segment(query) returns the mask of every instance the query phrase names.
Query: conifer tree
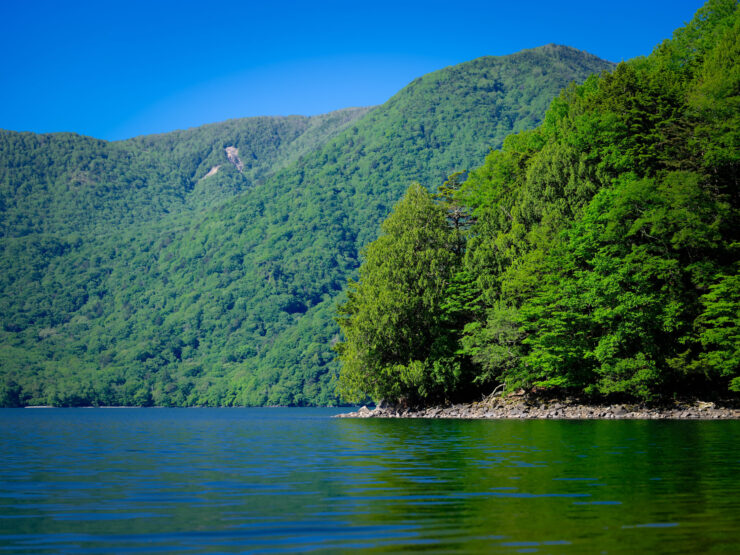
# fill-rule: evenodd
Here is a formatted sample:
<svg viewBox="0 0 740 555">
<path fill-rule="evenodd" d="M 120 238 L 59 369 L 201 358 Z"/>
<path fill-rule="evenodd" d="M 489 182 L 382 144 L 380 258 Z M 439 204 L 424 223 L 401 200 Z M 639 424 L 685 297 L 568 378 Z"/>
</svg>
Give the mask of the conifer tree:
<svg viewBox="0 0 740 555">
<path fill-rule="evenodd" d="M 361 401 L 367 396 L 394 401 L 404 399 L 410 403 L 437 399 L 454 390 L 460 378 L 460 367 L 453 357 L 454 346 L 445 331 L 444 320 L 445 314 L 441 307 L 449 284 L 460 262 L 460 255 L 456 252 L 457 234 L 448 224 L 446 209 L 435 203 L 428 191 L 418 184 L 413 184 L 382 226 L 381 236 L 366 248 L 358 282 L 350 281 L 347 301 L 340 309 L 339 323 L 346 339 L 336 346 L 343 364 L 339 389 L 346 400 Z"/>
</svg>

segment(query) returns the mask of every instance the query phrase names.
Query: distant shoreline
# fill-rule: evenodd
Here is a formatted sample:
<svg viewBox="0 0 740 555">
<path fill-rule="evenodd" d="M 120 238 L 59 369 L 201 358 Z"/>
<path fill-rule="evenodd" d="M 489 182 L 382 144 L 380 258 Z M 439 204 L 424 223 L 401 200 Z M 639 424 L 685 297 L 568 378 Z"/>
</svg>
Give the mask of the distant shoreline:
<svg viewBox="0 0 740 555">
<path fill-rule="evenodd" d="M 333 418 L 397 418 L 511 420 L 535 420 L 554 419 L 577 420 L 613 420 L 620 419 L 643 420 L 740 420 L 740 408 L 737 402 L 727 401 L 714 403 L 702 401 L 680 402 L 670 406 L 647 406 L 643 404 L 586 404 L 562 399 L 541 400 L 514 396 L 489 399 L 478 402 L 419 408 L 411 408 L 381 403 L 372 409 L 365 406 L 351 412 L 337 414 Z M 351 410 L 355 407 L 253 407 L 225 407 L 100 406 L 60 407 L 48 405 L 31 405 L 17 408 L 28 409 L 56 409 L 63 408 L 86 409 L 131 409 L 152 408 L 156 409 L 173 408 L 191 409 L 226 408 L 253 408 L 257 409 L 272 408 L 326 408 Z"/>
<path fill-rule="evenodd" d="M 139 405 L 94 405 L 72 406 L 38 405 L 23 405 L 25 406 L 3 407 L 0 408 L 27 409 L 130 409 L 166 409 L 170 408 L 175 409 L 242 409 L 246 408 L 259 409 L 301 408 L 332 409 L 350 409 L 355 407 L 355 405 L 314 406 L 272 405 L 246 405 L 242 406 L 238 405 L 206 406 L 195 405 L 191 406 Z"/>
<path fill-rule="evenodd" d="M 704 401 L 678 402 L 670 406 L 651 406 L 631 403 L 602 405 L 585 404 L 570 400 L 545 400 L 520 396 L 492 398 L 479 402 L 415 409 L 389 405 L 381 403 L 372 410 L 364 406 L 354 412 L 337 415 L 336 418 L 427 418 L 450 419 L 549 419 L 584 420 L 598 419 L 602 420 L 621 419 L 648 420 L 717 420 L 740 419 L 740 409 L 734 402 L 708 402 Z"/>
</svg>

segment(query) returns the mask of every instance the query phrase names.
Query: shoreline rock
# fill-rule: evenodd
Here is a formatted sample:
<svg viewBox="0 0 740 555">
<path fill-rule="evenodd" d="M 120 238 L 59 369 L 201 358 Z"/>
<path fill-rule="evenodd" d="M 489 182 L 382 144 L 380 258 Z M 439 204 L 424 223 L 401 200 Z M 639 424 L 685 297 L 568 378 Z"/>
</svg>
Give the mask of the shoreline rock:
<svg viewBox="0 0 740 555">
<path fill-rule="evenodd" d="M 669 406 L 651 406 L 635 404 L 590 405 L 571 400 L 551 400 L 523 397 L 519 394 L 514 396 L 489 398 L 478 402 L 413 409 L 401 406 L 393 406 L 382 402 L 372 409 L 365 406 L 354 412 L 336 415 L 336 418 L 431 418 L 454 419 L 590 419 L 701 420 L 740 419 L 740 410 L 735 403 L 718 403 L 704 401 L 678 402 Z"/>
</svg>

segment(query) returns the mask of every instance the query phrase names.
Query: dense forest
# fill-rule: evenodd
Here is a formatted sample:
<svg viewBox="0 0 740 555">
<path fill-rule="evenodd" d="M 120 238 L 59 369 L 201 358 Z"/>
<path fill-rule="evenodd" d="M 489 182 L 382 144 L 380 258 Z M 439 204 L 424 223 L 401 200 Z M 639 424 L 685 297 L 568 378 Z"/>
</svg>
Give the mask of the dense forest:
<svg viewBox="0 0 740 555">
<path fill-rule="evenodd" d="M 337 345 L 342 364 L 339 388 L 347 400 L 402 399 L 417 405 L 474 397 L 499 389 L 524 389 L 603 399 L 664 400 L 679 396 L 728 396 L 740 391 L 740 197 L 737 180 L 740 167 L 740 17 L 736 0 L 710 0 L 689 24 L 657 47 L 650 56 L 620 63 L 614 70 L 565 89 L 552 103 L 539 127 L 508 136 L 501 150 L 492 151 L 481 166 L 467 173 L 453 174 L 435 194 L 413 184 L 382 225 L 381 236 L 366 247 L 358 280 L 350 282 L 348 297 L 338 311 L 344 340 Z"/>
<path fill-rule="evenodd" d="M 508 56 L 482 58 L 420 77 L 380 107 L 351 109 L 317 117 L 248 118 L 189 130 L 110 143 L 69 133 L 41 135 L 0 130 L 0 405 L 297 405 L 338 403 L 336 387 L 339 366 L 331 347 L 340 339 L 334 313 L 347 279 L 357 273 L 360 249 L 377 237 L 379 225 L 412 181 L 424 182 L 432 191 L 455 171 L 480 165 L 490 150 L 500 148 L 507 134 L 539 125 L 550 102 L 569 83 L 612 68 L 612 64 L 571 48 L 551 45 Z"/>
<path fill-rule="evenodd" d="M 150 223 L 170 214 L 189 212 L 218 205 L 255 185 L 260 185 L 271 175 L 322 144 L 368 112 L 369 108 L 356 108 L 313 117 L 268 117 L 239 119 L 188 130 L 136 138 L 124 141 L 108 142 L 70 133 L 40 134 L 0 131 L 0 237 L 18 237 L 37 235 L 104 234 L 136 224 Z M 231 161 L 225 154 L 225 148 L 234 149 Z"/>
</svg>

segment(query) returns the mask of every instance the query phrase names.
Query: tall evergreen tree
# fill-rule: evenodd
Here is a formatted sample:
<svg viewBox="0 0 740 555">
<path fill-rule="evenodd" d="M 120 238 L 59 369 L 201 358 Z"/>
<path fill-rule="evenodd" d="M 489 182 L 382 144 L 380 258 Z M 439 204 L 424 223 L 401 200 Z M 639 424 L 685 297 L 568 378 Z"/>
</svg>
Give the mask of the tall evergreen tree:
<svg viewBox="0 0 740 555">
<path fill-rule="evenodd" d="M 381 235 L 365 249 L 358 282 L 350 281 L 347 300 L 340 308 L 339 324 L 346 339 L 336 346 L 343 365 L 340 377 L 340 391 L 347 400 L 358 401 L 367 396 L 395 401 L 402 398 L 411 403 L 436 400 L 452 393 L 459 384 L 461 369 L 454 356 L 454 341 L 445 330 L 445 314 L 442 308 L 447 289 L 460 263 L 460 255 L 457 251 L 457 231 L 448 225 L 446 208 L 435 203 L 428 191 L 418 184 L 413 184 L 388 218 L 383 222 Z"/>
</svg>

